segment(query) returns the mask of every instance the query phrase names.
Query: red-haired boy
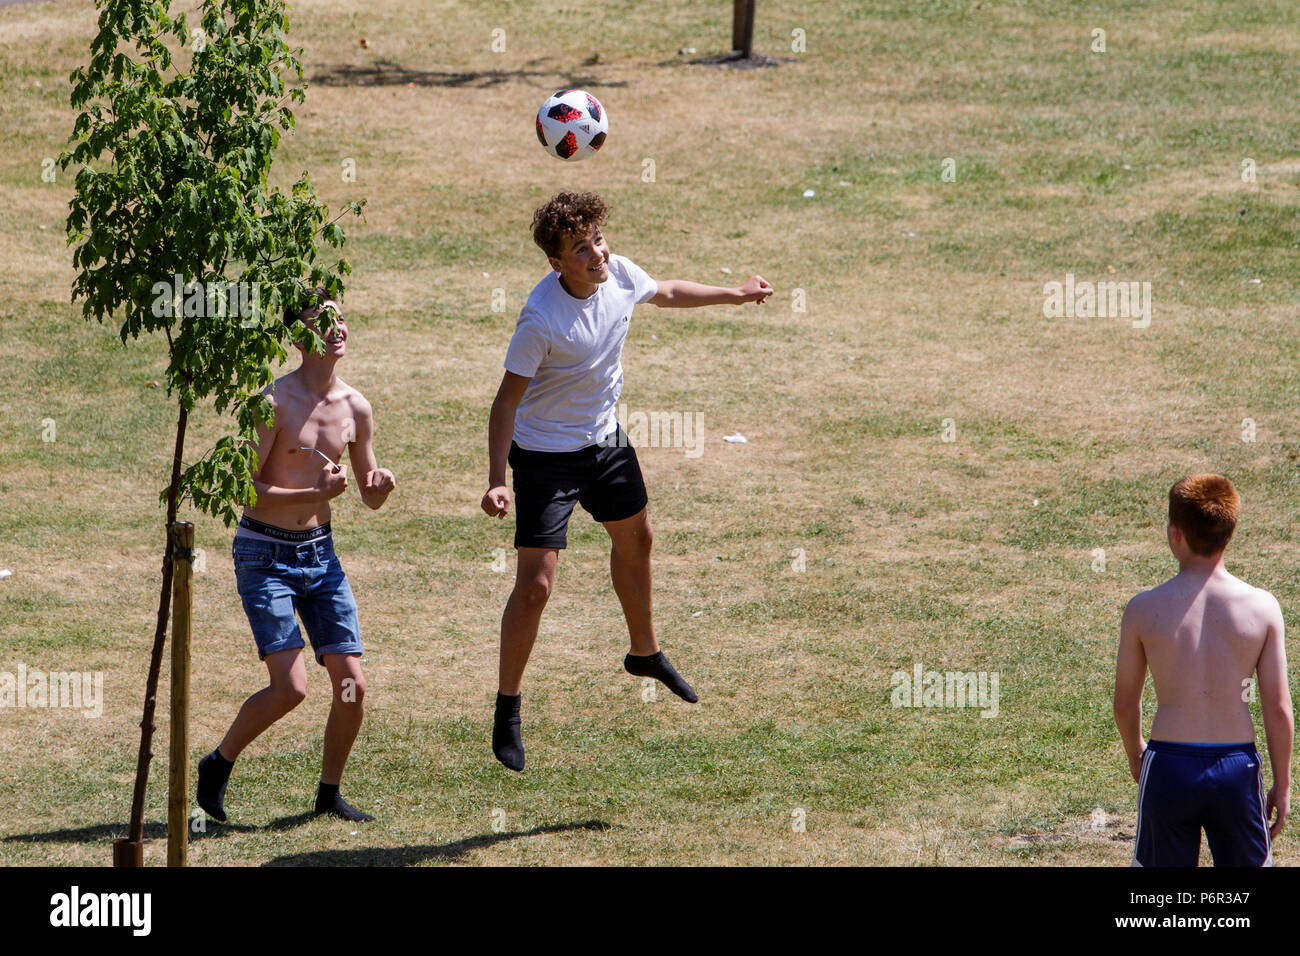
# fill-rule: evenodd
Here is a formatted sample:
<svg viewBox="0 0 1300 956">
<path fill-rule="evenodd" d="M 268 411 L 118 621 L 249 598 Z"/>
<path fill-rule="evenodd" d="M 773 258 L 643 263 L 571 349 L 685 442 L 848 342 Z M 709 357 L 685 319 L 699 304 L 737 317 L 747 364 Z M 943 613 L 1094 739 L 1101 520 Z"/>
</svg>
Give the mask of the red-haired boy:
<svg viewBox="0 0 1300 956">
<path fill-rule="evenodd" d="M 1203 473 L 1182 479 L 1170 490 L 1167 541 L 1180 566 L 1177 576 L 1131 599 L 1122 618 L 1114 700 L 1115 717 L 1139 791 L 1133 866 L 1197 866 L 1203 828 L 1216 866 L 1266 866 L 1272 863 L 1271 842 L 1284 827 L 1289 808 L 1290 766 L 1294 729 L 1286 662 L 1283 618 L 1278 601 L 1269 593 L 1247 584 L 1225 571 L 1224 551 L 1236 527 L 1241 500 L 1228 478 Z M 1249 704 L 1252 675 L 1256 676 L 1274 783 L 1265 798 L 1261 766 Z M 1148 668 L 1156 690 L 1157 708 L 1148 743 L 1141 737 L 1141 698 Z"/>
</svg>

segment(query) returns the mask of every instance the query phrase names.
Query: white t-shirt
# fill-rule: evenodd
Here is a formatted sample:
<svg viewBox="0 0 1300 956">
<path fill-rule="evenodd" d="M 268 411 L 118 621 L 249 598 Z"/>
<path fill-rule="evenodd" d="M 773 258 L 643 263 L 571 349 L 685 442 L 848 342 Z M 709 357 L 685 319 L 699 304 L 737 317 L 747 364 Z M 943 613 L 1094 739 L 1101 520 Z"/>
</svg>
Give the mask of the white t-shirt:
<svg viewBox="0 0 1300 956">
<path fill-rule="evenodd" d="M 561 285 L 558 272 L 551 271 L 533 290 L 521 312 L 504 361 L 505 370 L 531 379 L 516 412 L 513 437 L 519 447 L 533 451 L 555 452 L 574 451 L 604 439 L 616 426 L 616 407 L 623 383 L 621 354 L 633 308 L 657 295 L 658 283 L 627 257 L 611 254 L 608 266 L 609 276 L 587 300 L 573 297 Z"/>
</svg>

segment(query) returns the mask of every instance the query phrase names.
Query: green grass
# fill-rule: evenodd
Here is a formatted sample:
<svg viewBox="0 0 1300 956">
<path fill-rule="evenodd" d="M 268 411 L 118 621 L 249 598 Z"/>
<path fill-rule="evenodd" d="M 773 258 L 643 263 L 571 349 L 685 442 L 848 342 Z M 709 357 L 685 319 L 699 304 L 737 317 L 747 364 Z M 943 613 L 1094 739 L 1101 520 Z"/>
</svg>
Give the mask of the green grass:
<svg viewBox="0 0 1300 956">
<path fill-rule="evenodd" d="M 1278 595 L 1289 621 L 1300 609 L 1291 563 L 1300 515 L 1294 284 L 1300 128 L 1286 81 L 1297 12 L 1258 0 L 1176 10 L 1159 3 L 761 3 L 755 46 L 785 59 L 778 68 L 731 72 L 690 62 L 729 45 L 726 5 L 605 3 L 598 14 L 556 4 L 387 2 L 296 13 L 311 88 L 274 175 L 284 185 L 306 170 L 330 206 L 367 197 L 366 222 L 348 222 L 350 344 L 340 374 L 375 405 L 377 452 L 400 486 L 380 513 L 341 498 L 333 516 L 340 554 L 359 597 L 370 692 L 344 792 L 382 819 L 362 828 L 305 818 L 319 766 L 327 682 L 313 666 L 308 700 L 241 756 L 228 801 L 232 823 L 194 835 L 194 864 L 1126 864 L 1136 795 L 1110 715 L 1114 651 L 1123 603 L 1171 574 L 1161 512 L 1169 484 L 1192 469 L 1229 473 L 1246 502 L 1228 568 Z M 126 818 L 158 583 L 161 509 L 176 410 L 157 382 L 166 360 L 160 341 L 128 343 L 80 318 L 62 231 L 71 178 L 42 184 L 39 167 L 72 129 L 64 82 L 95 32 L 87 7 L 57 0 L 0 9 L 0 94 L 15 107 L 0 120 L 0 254 L 22 266 L 0 272 L 0 568 L 0 669 L 103 670 L 106 713 L 94 722 L 58 710 L 0 710 L 7 771 L 0 785 L 0 863 L 104 864 Z M 606 534 L 579 513 L 525 683 L 526 774 L 504 772 L 487 748 L 499 619 L 514 576 L 491 570 L 514 527 L 481 515 L 487 416 L 516 312 L 547 266 L 527 233 L 532 210 L 559 188 L 596 189 L 613 202 L 610 243 L 655 275 L 728 285 L 760 272 L 779 290 L 763 309 L 637 310 L 624 356 L 627 407 L 703 413 L 705 453 L 642 449 L 656 538 L 655 617 L 664 648 L 702 694 L 698 708 L 643 692 L 619 667 L 627 634 L 608 580 Z M 197 577 L 191 756 L 208 751 L 263 677 L 235 591 L 225 527 L 190 512 L 208 565 Z M 546 160 L 532 139 L 531 112 L 548 93 L 571 84 L 597 90 L 613 119 L 605 152 L 579 167 Z M 1043 319 L 1043 286 L 1065 276 L 1152 282 L 1153 323 Z M 1000 712 L 890 707 L 891 674 L 922 668 L 998 673 Z M 162 859 L 166 756 L 155 761 L 149 787 L 150 861 Z M 229 426 L 204 409 L 192 417 L 188 461 Z M 412 82 L 361 85 L 345 77 L 386 62 Z M 1088 52 L 1092 27 L 1107 29 L 1108 53 Z M 487 48 L 494 27 L 508 30 L 505 55 Z M 1282 864 L 1295 853 L 1290 831 L 1275 846 Z M 807 53 L 790 51 L 792 29 L 806 30 Z M 1240 182 L 1245 157 L 1257 161 L 1257 182 Z M 1113 818 L 1101 832 L 1088 827 L 1098 806 Z M 341 181 L 342 159 L 356 159 L 357 182 Z M 154 751 L 166 755 L 165 702 Z M 507 311 L 492 312 L 493 289 L 506 289 Z"/>
</svg>

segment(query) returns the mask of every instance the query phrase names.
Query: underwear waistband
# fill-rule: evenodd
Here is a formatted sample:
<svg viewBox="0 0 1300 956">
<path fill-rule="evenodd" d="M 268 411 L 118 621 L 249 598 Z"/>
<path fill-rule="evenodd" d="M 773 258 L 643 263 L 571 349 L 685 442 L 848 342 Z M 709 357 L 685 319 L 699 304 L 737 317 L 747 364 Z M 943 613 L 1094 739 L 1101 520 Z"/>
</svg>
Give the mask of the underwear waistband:
<svg viewBox="0 0 1300 956">
<path fill-rule="evenodd" d="M 329 521 L 312 529 L 300 530 L 289 530 L 266 524 L 244 515 L 240 519 L 236 536 L 277 542 L 297 544 L 314 542 L 331 536 L 331 529 Z"/>
</svg>

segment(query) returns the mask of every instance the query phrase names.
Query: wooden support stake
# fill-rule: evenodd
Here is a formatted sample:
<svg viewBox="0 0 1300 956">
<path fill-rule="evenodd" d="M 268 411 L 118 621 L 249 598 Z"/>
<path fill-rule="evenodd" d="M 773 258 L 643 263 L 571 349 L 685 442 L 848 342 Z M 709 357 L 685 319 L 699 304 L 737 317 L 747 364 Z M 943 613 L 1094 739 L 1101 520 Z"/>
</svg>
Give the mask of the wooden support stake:
<svg viewBox="0 0 1300 956">
<path fill-rule="evenodd" d="M 734 51 L 739 51 L 745 59 L 752 58 L 753 34 L 756 0 L 734 0 L 733 38 L 732 45 Z"/>
<path fill-rule="evenodd" d="M 191 658 L 192 588 L 194 525 L 189 522 L 177 522 L 172 525 L 174 573 L 173 582 L 171 681 L 170 690 L 170 743 L 168 811 L 168 866 L 186 866 L 189 825 L 188 718 Z"/>
</svg>

